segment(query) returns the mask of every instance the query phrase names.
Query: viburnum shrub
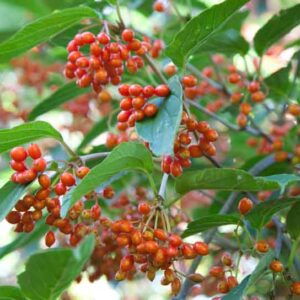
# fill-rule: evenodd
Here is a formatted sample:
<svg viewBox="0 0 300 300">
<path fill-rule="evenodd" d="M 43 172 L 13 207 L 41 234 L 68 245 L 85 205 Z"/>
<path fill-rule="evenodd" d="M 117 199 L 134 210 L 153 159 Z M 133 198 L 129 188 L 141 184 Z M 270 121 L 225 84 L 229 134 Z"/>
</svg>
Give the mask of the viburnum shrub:
<svg viewBox="0 0 300 300">
<path fill-rule="evenodd" d="M 300 264 L 299 257 L 300 223 L 299 180 L 300 144 L 299 118 L 300 114 L 299 93 L 300 53 L 298 32 L 300 5 L 291 0 L 289 6 L 267 20 L 253 1 L 229 0 L 213 5 L 198 1 L 145 0 L 88 1 L 63 0 L 59 2 L 41 1 L 37 3 L 7 3 L 7 8 L 15 16 L 4 35 L 18 31 L 0 44 L 1 82 L 0 121 L 1 180 L 0 197 L 0 215 L 16 234 L 0 248 L 0 258 L 14 251 L 21 252 L 13 266 L 25 264 L 24 271 L 17 275 L 17 286 L 6 286 L 13 274 L 1 274 L 0 299 L 73 299 L 71 283 L 89 282 L 98 285 L 104 284 L 102 278 L 130 298 L 149 299 L 156 293 L 167 299 L 189 299 L 201 295 L 207 299 L 293 299 L 300 295 Z M 3 269 L 11 271 L 10 261 L 3 260 Z M 83 289 L 82 299 L 89 298 L 89 291 Z M 256 22 L 263 25 L 254 33 L 253 26 Z M 25 19 L 20 22 L 15 6 Z"/>
</svg>

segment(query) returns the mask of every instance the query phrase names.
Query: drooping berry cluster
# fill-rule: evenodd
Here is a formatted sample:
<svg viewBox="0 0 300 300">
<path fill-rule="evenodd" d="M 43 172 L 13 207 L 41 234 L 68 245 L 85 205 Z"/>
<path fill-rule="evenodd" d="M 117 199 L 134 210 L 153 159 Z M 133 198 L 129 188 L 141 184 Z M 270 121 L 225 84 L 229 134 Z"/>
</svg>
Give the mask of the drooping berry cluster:
<svg viewBox="0 0 300 300">
<path fill-rule="evenodd" d="M 153 103 L 148 102 L 150 98 L 154 96 L 161 97 L 166 97 L 170 94 L 170 90 L 168 86 L 164 84 L 154 87 L 150 85 L 143 87 L 137 84 L 130 85 L 124 84 L 119 87 L 119 91 L 120 95 L 124 97 L 120 103 L 120 107 L 122 111 L 118 115 L 117 119 L 118 121 L 117 128 L 122 131 L 124 131 L 130 127 L 134 127 L 136 121 L 142 121 L 146 117 L 152 117 L 158 112 L 158 107 Z"/>
<path fill-rule="evenodd" d="M 65 68 L 65 76 L 70 79 L 77 78 L 77 84 L 82 87 L 92 86 L 94 90 L 98 93 L 103 89 L 101 88 L 109 83 L 116 85 L 120 84 L 122 75 L 124 71 L 124 65 L 129 73 L 134 73 L 144 66 L 144 61 L 142 56 L 151 50 L 152 57 L 158 56 L 163 45 L 156 40 L 152 46 L 148 39 L 141 41 L 134 37 L 134 32 L 129 29 L 125 29 L 122 33 L 122 41 L 118 40 L 112 41 L 113 38 L 108 34 L 104 32 L 100 32 L 97 36 L 90 32 L 85 32 L 77 34 L 72 41 L 69 42 L 67 49 L 69 53 L 68 57 L 68 61 Z M 86 55 L 83 52 L 86 47 L 90 54 Z"/>
<path fill-rule="evenodd" d="M 11 168 L 16 172 L 12 175 L 11 180 L 16 183 L 23 184 L 29 183 L 33 181 L 37 178 L 38 174 L 43 172 L 47 166 L 47 162 L 42 156 L 41 150 L 37 144 L 31 144 L 27 150 L 23 147 L 16 147 L 11 150 L 10 155 L 11 159 L 10 164 Z M 29 157 L 33 161 L 31 166 L 29 167 L 27 163 Z"/>
<path fill-rule="evenodd" d="M 162 171 L 168 174 L 171 173 L 175 177 L 182 175 L 183 168 L 188 168 L 191 164 L 191 158 L 196 158 L 200 157 L 204 155 L 210 156 L 214 156 L 216 153 L 216 149 L 213 143 L 218 139 L 218 133 L 213 129 L 210 126 L 207 122 L 203 121 L 197 121 L 193 118 L 188 116 L 184 111 L 181 123 L 185 128 L 179 132 L 175 141 L 174 147 L 174 151 L 175 157 L 169 156 L 164 156 L 162 161 L 161 166 Z"/>
</svg>

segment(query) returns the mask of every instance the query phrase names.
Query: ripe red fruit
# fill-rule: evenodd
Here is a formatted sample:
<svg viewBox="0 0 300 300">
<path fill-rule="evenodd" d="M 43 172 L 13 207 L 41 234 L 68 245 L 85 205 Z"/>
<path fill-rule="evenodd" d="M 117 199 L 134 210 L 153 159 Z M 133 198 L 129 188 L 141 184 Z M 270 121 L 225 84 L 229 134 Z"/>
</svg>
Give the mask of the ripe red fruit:
<svg viewBox="0 0 300 300">
<path fill-rule="evenodd" d="M 31 144 L 28 148 L 28 153 L 29 155 L 32 159 L 36 159 L 40 158 L 42 154 L 40 148 L 37 144 Z"/>
<path fill-rule="evenodd" d="M 166 97 L 170 94 L 170 90 L 168 86 L 164 84 L 160 85 L 155 88 L 155 94 L 159 97 Z"/>
<path fill-rule="evenodd" d="M 179 161 L 173 161 L 170 165 L 170 173 L 175 177 L 177 177 L 181 175 L 183 170 L 182 171 L 182 167 Z"/>
<path fill-rule="evenodd" d="M 293 103 L 289 105 L 288 108 L 288 112 L 294 116 L 299 116 L 300 114 L 300 105 L 295 103 Z"/>
<path fill-rule="evenodd" d="M 41 187 L 45 189 L 49 188 L 51 184 L 51 180 L 49 176 L 45 174 L 43 174 L 39 176 L 38 180 Z"/>
<path fill-rule="evenodd" d="M 265 98 L 265 94 L 261 91 L 256 91 L 258 92 L 253 93 L 251 97 L 252 101 L 258 103 L 262 102 Z"/>
<path fill-rule="evenodd" d="M 293 282 L 291 286 L 291 292 L 296 295 L 300 295 L 300 281 L 296 281 L 298 282 Z"/>
<path fill-rule="evenodd" d="M 247 115 L 251 112 L 252 108 L 250 104 L 246 102 L 242 102 L 244 103 L 241 103 L 240 108 L 240 112 L 243 114 Z"/>
<path fill-rule="evenodd" d="M 243 215 L 247 214 L 252 208 L 253 207 L 253 203 L 249 198 L 243 197 L 245 198 L 242 198 L 239 202 L 238 206 L 239 212 Z"/>
<path fill-rule="evenodd" d="M 250 93 L 254 93 L 258 91 L 259 91 L 260 87 L 260 86 L 259 82 L 255 81 L 251 81 L 253 82 L 250 82 L 248 86 L 248 90 Z"/>
<path fill-rule="evenodd" d="M 219 266 L 214 266 L 210 269 L 209 273 L 212 277 L 219 278 L 223 278 L 225 273 L 224 274 L 224 270 L 223 267 Z"/>
<path fill-rule="evenodd" d="M 258 241 L 255 245 L 256 250 L 259 252 L 264 253 L 268 252 L 269 248 L 269 247 L 268 243 L 264 240 L 259 240 L 261 241 Z"/>
<path fill-rule="evenodd" d="M 25 171 L 22 173 L 23 179 L 24 177 L 25 182 L 31 182 L 35 180 L 37 176 L 36 171 L 32 169 L 30 169 Z"/>
<path fill-rule="evenodd" d="M 153 6 L 153 10 L 157 12 L 164 12 L 165 10 L 165 6 L 163 2 L 159 0 L 158 0 L 154 2 Z"/>
<path fill-rule="evenodd" d="M 74 176 L 71 174 L 67 172 L 65 172 L 61 174 L 60 179 L 62 184 L 68 187 L 75 185 L 76 181 Z"/>
<path fill-rule="evenodd" d="M 241 76 L 237 73 L 233 73 L 229 75 L 228 80 L 231 84 L 235 84 L 239 82 L 240 82 L 241 78 Z"/>
<path fill-rule="evenodd" d="M 122 39 L 126 42 L 130 42 L 132 41 L 134 37 L 134 33 L 133 31 L 129 29 L 125 29 L 124 31 L 123 29 L 122 35 Z"/>
<path fill-rule="evenodd" d="M 83 167 L 79 167 L 76 171 L 76 176 L 81 179 L 84 178 L 89 172 L 90 170 L 91 169 L 85 166 L 81 166 Z"/>
<path fill-rule="evenodd" d="M 164 230 L 160 229 L 155 229 L 154 232 L 154 236 L 158 239 L 162 241 L 164 241 L 168 240 L 168 236 L 166 232 Z"/>
<path fill-rule="evenodd" d="M 10 156 L 13 160 L 17 162 L 21 162 L 25 160 L 27 157 L 27 153 L 25 148 L 23 147 L 17 147 L 13 148 L 10 152 Z"/>
<path fill-rule="evenodd" d="M 98 34 L 97 37 L 98 41 L 102 44 L 105 45 L 109 43 L 110 42 L 110 38 L 106 33 L 102 32 Z"/>
<path fill-rule="evenodd" d="M 228 253 L 224 253 L 221 258 L 222 263 L 226 266 L 230 266 L 228 267 L 232 266 L 232 262 L 233 263 L 231 255 Z"/>
<path fill-rule="evenodd" d="M 129 271 L 133 268 L 134 264 L 134 259 L 133 255 L 128 255 L 124 257 L 123 257 L 120 263 L 120 270 L 124 272 L 128 272 Z"/>
<path fill-rule="evenodd" d="M 122 100 L 120 103 L 120 108 L 125 111 L 127 111 L 131 109 L 132 109 L 132 98 L 128 97 L 127 97 L 123 99 Z"/>
<path fill-rule="evenodd" d="M 48 231 L 45 237 L 45 243 L 47 247 L 51 247 L 55 242 L 56 239 L 55 238 L 54 232 L 52 231 Z"/>
<path fill-rule="evenodd" d="M 242 128 L 246 127 L 248 120 L 247 116 L 244 114 L 240 113 L 237 117 L 236 121 L 238 125 Z"/>
<path fill-rule="evenodd" d="M 191 75 L 187 75 L 183 77 L 182 80 L 182 84 L 186 87 L 192 87 L 196 86 L 197 82 L 197 80 L 195 76 Z"/>
<path fill-rule="evenodd" d="M 217 290 L 221 293 L 228 293 L 229 291 L 229 287 L 226 280 L 223 280 L 219 282 L 217 286 Z"/>
<path fill-rule="evenodd" d="M 158 109 L 156 105 L 152 103 L 148 103 L 148 105 L 147 103 L 143 109 L 143 113 L 144 111 L 145 116 L 149 117 L 153 117 L 157 113 Z"/>
<path fill-rule="evenodd" d="M 238 285 L 238 282 L 236 277 L 234 276 L 229 276 L 227 279 L 227 284 L 230 290 Z"/>
<path fill-rule="evenodd" d="M 209 252 L 208 245 L 206 243 L 202 242 L 196 242 L 193 246 L 194 250 L 198 253 L 197 254 L 204 256 L 208 254 Z"/>
<path fill-rule="evenodd" d="M 143 97 L 139 96 L 140 97 L 136 97 L 132 99 L 132 104 L 133 108 L 137 110 L 142 108 L 143 107 L 145 103 L 145 99 Z"/>
<path fill-rule="evenodd" d="M 10 164 L 11 168 L 16 171 L 21 172 L 25 171 L 26 169 L 26 164 L 25 166 L 24 162 L 19 162 L 12 160 L 11 159 Z"/>
<path fill-rule="evenodd" d="M 146 202 L 141 202 L 140 204 L 139 202 L 138 209 L 139 213 L 143 214 L 144 215 L 150 214 L 149 213 L 151 210 L 151 206 Z"/>
<path fill-rule="evenodd" d="M 269 266 L 272 271 L 276 273 L 283 272 L 284 268 L 282 263 L 278 260 L 273 260 L 270 264 L 270 266 Z"/>
<path fill-rule="evenodd" d="M 61 182 L 57 184 L 56 185 L 54 189 L 56 194 L 59 195 L 63 195 L 65 194 L 67 190 L 66 186 L 62 183 Z"/>
<path fill-rule="evenodd" d="M 16 211 L 11 211 L 7 214 L 6 218 L 7 222 L 9 222 L 11 224 L 15 224 L 19 223 L 21 219 L 21 215 L 20 212 Z"/>
<path fill-rule="evenodd" d="M 39 158 L 35 160 L 34 160 L 32 168 L 34 170 L 37 172 L 41 172 L 45 171 L 46 167 L 47 167 L 47 163 L 45 159 L 43 158 Z"/>
<path fill-rule="evenodd" d="M 134 84 L 130 86 L 129 89 L 129 94 L 132 96 L 136 97 L 140 96 L 143 91 L 143 89 L 140 85 L 136 84 Z"/>
<path fill-rule="evenodd" d="M 114 197 L 115 193 L 112 187 L 110 186 L 106 187 L 105 187 L 103 191 L 103 197 L 107 199 L 110 199 Z"/>
<path fill-rule="evenodd" d="M 174 234 L 170 234 L 169 238 L 168 241 L 169 239 L 169 244 L 174 247 L 178 247 L 182 244 L 182 240 L 178 235 Z"/>
<path fill-rule="evenodd" d="M 155 88 L 153 86 L 149 85 L 147 87 L 146 85 L 143 89 L 143 95 L 147 98 L 149 98 L 153 96 L 155 92 Z"/>
</svg>

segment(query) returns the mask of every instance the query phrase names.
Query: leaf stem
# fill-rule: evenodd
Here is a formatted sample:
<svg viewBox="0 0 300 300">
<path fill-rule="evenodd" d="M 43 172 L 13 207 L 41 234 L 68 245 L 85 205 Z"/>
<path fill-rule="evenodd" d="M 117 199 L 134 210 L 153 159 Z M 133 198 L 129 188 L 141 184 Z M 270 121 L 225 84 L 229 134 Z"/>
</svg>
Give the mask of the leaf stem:
<svg viewBox="0 0 300 300">
<path fill-rule="evenodd" d="M 146 61 L 154 72 L 159 78 L 163 83 L 167 85 L 168 83 L 166 79 L 159 69 L 157 67 L 151 57 L 147 54 L 146 54 L 143 56 Z"/>
<path fill-rule="evenodd" d="M 167 184 L 169 176 L 169 174 L 165 173 L 164 173 L 162 178 L 160 188 L 158 194 L 162 199 L 165 199 L 165 196 Z"/>
<path fill-rule="evenodd" d="M 61 141 L 61 144 L 67 153 L 70 157 L 71 159 L 75 159 L 79 158 L 77 154 L 63 141 Z"/>
<path fill-rule="evenodd" d="M 293 241 L 291 250 L 288 260 L 288 268 L 290 269 L 293 263 L 296 253 L 300 239 L 300 235 L 296 240 Z"/>
<path fill-rule="evenodd" d="M 120 24 L 124 30 L 126 27 L 124 21 L 121 14 L 119 2 L 118 0 L 116 2 L 116 9 L 117 15 L 119 19 Z"/>
</svg>

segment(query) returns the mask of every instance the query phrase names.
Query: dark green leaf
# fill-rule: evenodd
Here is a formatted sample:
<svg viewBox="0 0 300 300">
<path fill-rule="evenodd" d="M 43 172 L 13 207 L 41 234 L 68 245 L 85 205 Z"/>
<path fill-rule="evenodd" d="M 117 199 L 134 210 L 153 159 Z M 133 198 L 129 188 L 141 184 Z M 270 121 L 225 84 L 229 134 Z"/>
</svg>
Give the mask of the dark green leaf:
<svg viewBox="0 0 300 300">
<path fill-rule="evenodd" d="M 178 128 L 179 127 L 182 115 L 182 90 L 180 82 L 177 76 L 173 76 L 169 82 L 169 86 L 171 91 L 171 95 L 166 98 L 157 98 L 155 103 L 159 106 L 159 110 L 156 116 L 152 118 L 145 119 L 141 122 L 137 122 L 136 129 L 140 137 L 149 142 L 150 148 L 154 154 L 158 156 L 166 154 L 173 154 L 173 148 L 174 142 Z"/>
<path fill-rule="evenodd" d="M 300 202 L 299 202 L 297 203 L 296 203 L 292 206 L 287 215 L 286 224 L 287 230 L 290 235 L 293 239 L 295 239 L 299 238 L 300 234 L 300 224 L 299 220 L 300 212 Z"/>
<path fill-rule="evenodd" d="M 252 275 L 247 275 L 249 276 L 245 277 L 239 285 L 230 290 L 230 292 L 226 294 L 226 295 L 222 297 L 222 300 L 234 300 L 243 299 L 243 297 L 245 290 L 246 289 L 251 276 Z"/>
<path fill-rule="evenodd" d="M 0 44 L 0 63 L 7 62 L 8 60 L 25 52 L 33 47 L 42 43 L 76 23 L 85 18 L 97 17 L 96 12 L 90 8 L 86 7 L 78 7 L 76 8 L 72 8 L 52 13 L 52 14 L 41 18 L 25 26 L 21 29 L 14 35 L 8 40 Z"/>
<path fill-rule="evenodd" d="M 10 210 L 14 207 L 16 203 L 21 197 L 25 192 L 27 186 L 14 183 L 10 181 L 9 180 L 0 190 L 0 221 L 4 219 Z"/>
<path fill-rule="evenodd" d="M 264 273 L 265 271 L 269 269 L 269 266 L 275 256 L 275 253 L 273 249 L 270 249 L 267 253 L 260 258 L 259 262 L 253 272 L 251 273 L 250 278 L 247 285 L 247 289 L 250 287 L 255 285 L 260 278 Z"/>
<path fill-rule="evenodd" d="M 269 91 L 268 97 L 278 101 L 279 100 L 284 100 L 287 96 L 290 86 L 289 76 L 291 68 L 289 64 L 288 66 L 280 69 L 274 73 L 269 76 L 265 78 L 265 83 L 268 87 Z"/>
<path fill-rule="evenodd" d="M 275 214 L 281 210 L 291 205 L 297 201 L 297 199 L 290 198 L 292 199 L 279 199 L 271 200 L 260 203 L 253 208 L 249 213 L 245 215 L 245 217 L 255 229 L 261 229 L 273 216 Z"/>
<path fill-rule="evenodd" d="M 87 93 L 88 89 L 79 88 L 76 83 L 77 82 L 73 81 L 66 84 L 60 88 L 51 95 L 45 99 L 35 107 L 33 109 L 30 113 L 28 119 L 30 121 L 34 120 L 34 119 L 43 114 L 51 110 L 68 101 L 73 100 L 78 96 Z"/>
<path fill-rule="evenodd" d="M 10 129 L 4 129 L 0 130 L 0 153 L 6 152 L 14 147 L 39 139 L 43 138 L 50 137 L 54 138 L 62 142 L 62 138 L 61 134 L 48 123 L 43 121 L 37 121 L 35 122 L 25 123 Z"/>
<path fill-rule="evenodd" d="M 187 237 L 213 228 L 225 225 L 237 224 L 241 221 L 240 220 L 239 218 L 233 215 L 225 215 L 215 214 L 213 215 L 205 216 L 198 219 L 189 223 L 187 229 L 183 232 L 182 237 Z"/>
<path fill-rule="evenodd" d="M 248 52 L 249 48 L 248 42 L 242 37 L 238 31 L 230 29 L 230 30 L 225 31 L 215 34 L 205 42 L 198 48 L 197 53 L 209 52 L 214 53 L 214 52 L 223 53 L 229 55 L 234 55 L 238 53 L 244 56 Z"/>
<path fill-rule="evenodd" d="M 197 16 L 191 19 L 176 35 L 174 39 L 166 49 L 166 54 L 172 59 L 175 64 L 182 66 L 191 54 L 197 51 L 200 46 L 217 30 L 218 30 L 223 23 L 233 14 L 238 10 L 246 3 L 249 2 L 246 0 L 227 0 L 219 4 L 215 5 L 208 9 L 202 12 Z"/>
<path fill-rule="evenodd" d="M 0 300 L 26 300 L 26 299 L 23 295 L 19 287 L 13 286 L 0 286 Z"/>
<path fill-rule="evenodd" d="M 133 170 L 137 170 L 145 173 L 149 176 L 153 169 L 153 161 L 149 150 L 142 144 L 134 142 L 130 142 L 126 143 L 122 143 L 112 150 L 111 154 L 103 161 L 91 170 L 69 195 L 63 202 L 62 212 L 63 216 L 73 204 L 90 191 L 107 183 L 111 178 L 124 171 Z"/>
<path fill-rule="evenodd" d="M 10 243 L 1 247 L 0 248 L 0 259 L 7 255 L 8 254 L 14 251 L 22 248 L 26 246 L 35 242 L 39 241 L 49 229 L 49 226 L 44 223 L 45 219 L 44 217 L 43 219 L 38 222 L 35 227 L 33 232 L 29 233 L 31 234 L 25 233 L 18 233 L 15 239 Z"/>
<path fill-rule="evenodd" d="M 200 171 L 191 171 L 185 173 L 176 180 L 176 191 L 181 194 L 183 194 L 189 191 L 199 189 L 227 190 L 230 191 L 254 191 L 271 190 L 278 189 L 279 187 L 278 183 L 274 181 L 265 180 L 264 177 L 255 177 L 245 171 L 236 169 L 228 169 L 224 168 L 220 169 L 204 169 Z"/>
<path fill-rule="evenodd" d="M 281 191 L 281 193 L 283 193 L 287 186 L 295 182 L 300 181 L 300 177 L 296 175 L 292 174 L 275 174 L 277 175 L 273 175 L 264 177 L 264 179 L 269 180 L 273 182 L 275 181 L 276 182 L 279 184 Z"/>
<path fill-rule="evenodd" d="M 271 46 L 288 33 L 295 27 L 300 24 L 300 17 L 299 19 L 300 11 L 300 3 L 294 6 L 284 10 L 281 10 L 279 14 L 272 17 L 256 34 L 254 38 L 254 46 L 257 53 L 261 55 Z"/>
<path fill-rule="evenodd" d="M 25 271 L 18 276 L 18 282 L 22 290 L 23 294 L 31 299 L 40 300 L 54 300 L 58 298 L 60 294 L 64 291 L 79 274 L 92 253 L 95 245 L 94 236 L 89 234 L 80 244 L 76 249 L 64 248 L 51 249 L 32 255 L 27 262 L 25 267 Z"/>
</svg>

